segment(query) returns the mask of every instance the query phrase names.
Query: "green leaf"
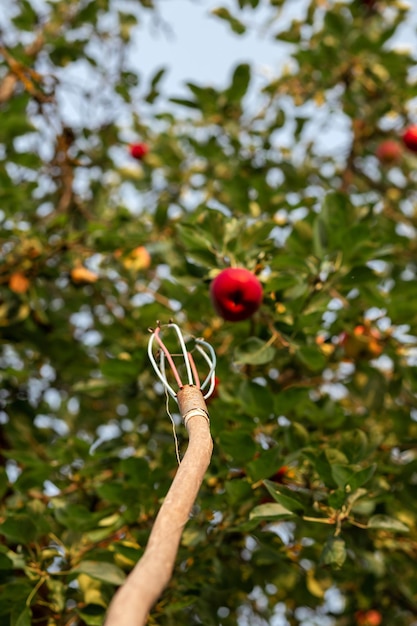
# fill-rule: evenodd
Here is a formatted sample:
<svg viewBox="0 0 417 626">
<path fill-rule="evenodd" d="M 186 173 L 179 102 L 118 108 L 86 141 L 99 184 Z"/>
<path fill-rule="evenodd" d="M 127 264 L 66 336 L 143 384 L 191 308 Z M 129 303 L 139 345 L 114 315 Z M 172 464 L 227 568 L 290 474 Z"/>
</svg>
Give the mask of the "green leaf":
<svg viewBox="0 0 417 626">
<path fill-rule="evenodd" d="M 253 460 L 246 464 L 246 470 L 249 477 L 255 482 L 273 475 L 282 462 L 282 456 L 278 448 L 275 447 L 268 450 L 262 450 L 259 455 Z"/>
<path fill-rule="evenodd" d="M 341 282 L 342 285 L 347 288 L 359 287 L 361 285 L 367 283 L 375 282 L 377 277 L 374 271 L 370 268 L 366 266 L 359 266 L 357 267 L 353 267 L 346 276 L 344 276 Z"/>
<path fill-rule="evenodd" d="M 6 554 L 0 553 L 0 570 L 3 571 L 8 570 L 12 570 L 13 568 L 13 562 Z"/>
<path fill-rule="evenodd" d="M 271 277 L 268 283 L 268 289 L 272 292 L 278 291 L 279 292 L 299 285 L 302 280 L 299 276 L 284 272 L 280 273 L 282 274 Z"/>
<path fill-rule="evenodd" d="M 298 515 L 302 515 L 304 512 L 304 507 L 302 503 L 296 499 L 281 492 L 279 487 L 272 481 L 268 480 L 264 480 L 263 483 L 266 487 L 271 496 L 275 499 L 276 503 L 277 502 L 290 511 L 294 512 Z"/>
<path fill-rule="evenodd" d="M 336 484 L 340 487 L 344 487 L 348 484 L 349 480 L 353 473 L 352 469 L 348 466 L 337 464 L 331 464 L 331 473 L 334 480 Z"/>
<path fill-rule="evenodd" d="M 333 508 L 335 509 L 339 509 L 345 504 L 347 497 L 346 491 L 344 489 L 338 488 L 331 493 L 328 498 L 328 505 Z"/>
<path fill-rule="evenodd" d="M 250 485 L 247 481 L 243 480 L 230 480 L 225 483 L 225 490 L 232 506 L 238 505 L 243 502 L 247 502 L 250 498 L 252 494 L 252 489 Z"/>
<path fill-rule="evenodd" d="M 299 451 L 307 445 L 309 441 L 309 434 L 307 430 L 300 422 L 292 421 L 290 425 L 285 428 L 284 437 L 285 435 L 285 441 L 291 451 Z M 279 410 L 279 403 L 278 408 Z"/>
<path fill-rule="evenodd" d="M 359 429 L 353 430 L 342 433 L 341 450 L 345 453 L 349 460 L 349 461 L 353 463 L 362 461 L 366 456 L 368 448 L 368 438 L 364 431 Z"/>
<path fill-rule="evenodd" d="M 345 194 L 337 192 L 332 192 L 327 194 L 322 204 L 321 210 L 314 223 L 313 232 L 314 252 L 320 258 L 324 258 L 330 251 L 337 252 L 345 249 L 346 243 L 346 234 L 349 230 L 352 222 L 354 212 Z"/>
<path fill-rule="evenodd" d="M 199 108 L 198 104 L 194 101 L 183 98 L 170 98 L 169 101 L 175 104 L 177 104 L 186 107 L 186 108 L 199 109 Z"/>
<path fill-rule="evenodd" d="M 115 359 L 109 359 L 101 365 L 101 372 L 107 378 L 126 382 L 137 377 L 139 371 L 139 367 L 137 362 L 131 360 Z"/>
<path fill-rule="evenodd" d="M 368 522 L 367 527 L 369 529 L 384 530 L 394 532 L 409 532 L 409 529 L 407 525 L 400 521 L 387 515 L 378 514 L 371 517 Z"/>
<path fill-rule="evenodd" d="M 242 407 L 247 413 L 255 414 L 264 419 L 268 419 L 272 414 L 275 397 L 269 388 L 258 383 L 248 380 L 244 380 L 239 387 L 238 395 L 239 401 Z"/>
<path fill-rule="evenodd" d="M 234 356 L 237 363 L 241 364 L 262 365 L 270 362 L 275 357 L 275 348 L 267 343 L 256 337 L 251 337 L 238 347 L 235 350 Z"/>
<path fill-rule="evenodd" d="M 321 215 L 320 214 L 314 222 L 313 231 L 313 243 L 314 251 L 317 257 L 321 259 L 326 255 L 329 245 L 329 238 L 326 225 Z"/>
<path fill-rule="evenodd" d="M 151 85 L 154 89 L 157 86 L 165 74 L 167 70 L 167 67 L 163 67 L 158 70 L 155 73 L 151 80 Z"/>
<path fill-rule="evenodd" d="M 343 465 L 335 463 L 331 465 L 331 469 L 332 475 L 338 487 L 345 488 L 349 487 L 349 491 L 355 491 L 371 479 L 374 474 L 377 467 L 375 463 L 356 472 L 350 465 Z"/>
<path fill-rule="evenodd" d="M 326 365 L 327 361 L 326 357 L 322 354 L 318 348 L 314 346 L 302 346 L 297 350 L 296 354 L 298 359 L 312 371 L 315 372 L 323 370 Z"/>
<path fill-rule="evenodd" d="M 353 221 L 352 208 L 348 196 L 344 193 L 335 191 L 327 194 L 323 202 L 321 212 L 320 214 L 328 227 L 338 233 L 340 225 L 345 226 L 349 224 Z"/>
<path fill-rule="evenodd" d="M 55 505 L 55 517 L 60 524 L 74 531 L 85 531 L 92 530 L 96 528 L 100 519 L 104 518 L 107 514 L 103 511 L 92 513 L 87 506 L 76 504 L 70 502 L 62 503 L 64 502 L 57 499 L 54 501 Z"/>
<path fill-rule="evenodd" d="M 251 75 L 250 66 L 245 63 L 237 66 L 234 71 L 230 87 L 225 92 L 229 102 L 239 103 L 247 92 L 249 86 Z"/>
<path fill-rule="evenodd" d="M 388 315 L 398 323 L 408 324 L 417 318 L 417 309 L 415 305 L 415 281 L 401 281 L 397 280 L 390 294 L 390 298 L 387 304 Z"/>
<path fill-rule="evenodd" d="M 199 544 L 203 544 L 206 538 L 206 534 L 204 530 L 197 528 L 188 527 L 183 530 L 181 541 L 181 545 L 188 547 L 195 547 L 199 545 Z"/>
<path fill-rule="evenodd" d="M 323 565 L 329 565 L 335 569 L 340 569 L 343 565 L 347 557 L 345 542 L 341 537 L 337 537 L 331 536 L 327 540 L 322 552 L 320 560 Z"/>
<path fill-rule="evenodd" d="M 281 31 L 275 35 L 275 39 L 288 43 L 297 44 L 300 40 L 300 29 L 301 23 L 297 20 L 293 20 L 288 30 Z"/>
<path fill-rule="evenodd" d="M 26 606 L 26 601 L 33 588 L 33 584 L 27 579 L 13 580 L 13 579 L 6 585 L 0 585 L 0 618 L 3 623 L 8 626 L 13 619 L 18 619 L 21 613 L 21 607 Z M 10 616 L 10 620 L 5 621 L 3 616 L 6 615 Z"/>
<path fill-rule="evenodd" d="M 120 464 L 121 471 L 126 475 L 126 482 L 134 487 L 136 487 L 138 483 L 145 483 L 149 481 L 150 471 L 149 464 L 145 458 L 137 457 L 133 456 L 126 459 L 123 459 Z"/>
<path fill-rule="evenodd" d="M 131 561 L 132 565 L 136 563 L 142 555 L 144 550 L 142 549 L 124 545 L 120 543 L 114 543 L 113 546 L 114 552 L 124 557 L 125 560 Z"/>
<path fill-rule="evenodd" d="M 333 487 L 338 486 L 333 475 L 332 468 L 333 464 L 347 465 L 347 460 L 345 454 L 334 448 L 328 448 L 318 454 L 317 454 L 315 450 L 304 450 L 304 454 L 312 463 L 316 471 L 327 487 Z"/>
<path fill-rule="evenodd" d="M 161 80 L 166 73 L 166 69 L 167 68 L 163 67 L 157 70 L 151 80 L 149 89 L 148 94 L 144 96 L 144 100 L 149 103 L 152 104 L 156 99 L 159 95 L 158 87 Z"/>
<path fill-rule="evenodd" d="M 227 22 L 232 30 L 234 32 L 239 35 L 243 34 L 246 30 L 245 25 L 239 20 L 233 16 L 227 8 L 223 7 L 221 7 L 212 10 L 211 13 L 215 16 Z"/>
<path fill-rule="evenodd" d="M 291 275 L 298 276 L 301 274 L 306 276 L 309 272 L 309 267 L 304 257 L 286 253 L 276 254 L 271 262 L 271 267 L 277 271 L 278 276 L 283 272 L 290 272 Z M 274 278 L 274 273 L 270 278 L 271 282 Z"/>
<path fill-rule="evenodd" d="M 194 95 L 201 111 L 208 114 L 218 113 L 218 108 L 219 92 L 212 87 L 201 87 L 201 86 L 191 82 L 187 82 L 186 84 L 188 88 Z"/>
<path fill-rule="evenodd" d="M 17 5 L 20 9 L 17 16 L 13 18 L 13 22 L 16 27 L 20 30 L 24 30 L 32 32 L 33 25 L 36 24 L 39 18 L 35 10 L 31 4 L 28 0 L 21 0 Z"/>
<path fill-rule="evenodd" d="M 353 491 L 355 491 L 368 482 L 374 475 L 377 468 L 377 464 L 373 464 L 360 470 L 354 473 L 351 477 L 349 481 L 349 485 Z"/>
<path fill-rule="evenodd" d="M 283 506 L 277 502 L 273 503 L 267 503 L 256 506 L 250 513 L 249 518 L 251 520 L 261 520 L 265 519 L 269 520 L 282 519 L 288 519 L 297 515 L 290 510 Z"/>
<path fill-rule="evenodd" d="M 22 612 L 20 612 L 18 616 L 14 619 L 12 614 L 11 625 L 12 626 L 31 626 L 32 624 L 32 613 L 29 607 L 25 607 Z"/>
<path fill-rule="evenodd" d="M 336 12 L 328 11 L 325 16 L 325 24 L 328 31 L 332 33 L 341 38 L 342 38 L 347 26 L 344 17 Z"/>
<path fill-rule="evenodd" d="M 34 541 L 37 535 L 37 529 L 34 521 L 29 516 L 22 514 L 17 514 L 7 518 L 0 526 L 0 535 L 4 535 L 7 539 L 13 543 L 22 543 L 26 544 L 26 542 Z"/>
<path fill-rule="evenodd" d="M 4 467 L 0 467 L 0 500 L 2 499 L 8 488 L 8 484 L 9 484 L 7 473 Z"/>
<path fill-rule="evenodd" d="M 183 223 L 177 225 L 178 234 L 181 242 L 184 246 L 186 250 L 186 254 L 199 261 L 215 266 L 216 262 L 216 249 L 208 233 L 192 224 Z"/>
<path fill-rule="evenodd" d="M 80 563 L 77 567 L 72 570 L 71 574 L 78 574 L 83 573 L 88 575 L 97 580 L 118 586 L 122 585 L 126 578 L 125 573 L 117 566 L 109 562 L 85 560 Z"/>
<path fill-rule="evenodd" d="M 219 434 L 219 438 L 221 446 L 225 453 L 230 455 L 234 460 L 236 462 L 244 462 L 253 457 L 256 452 L 256 444 L 251 434 L 241 430 L 236 429 L 231 431 L 221 431 Z"/>
<path fill-rule="evenodd" d="M 327 447 L 324 452 L 324 455 L 330 465 L 337 463 L 342 464 L 340 465 L 347 464 L 347 458 L 343 452 L 336 448 Z"/>
<path fill-rule="evenodd" d="M 82 618 L 83 622 L 88 626 L 102 626 L 105 611 L 104 607 L 98 604 L 88 604 L 82 608 L 77 610 L 78 615 Z"/>
</svg>

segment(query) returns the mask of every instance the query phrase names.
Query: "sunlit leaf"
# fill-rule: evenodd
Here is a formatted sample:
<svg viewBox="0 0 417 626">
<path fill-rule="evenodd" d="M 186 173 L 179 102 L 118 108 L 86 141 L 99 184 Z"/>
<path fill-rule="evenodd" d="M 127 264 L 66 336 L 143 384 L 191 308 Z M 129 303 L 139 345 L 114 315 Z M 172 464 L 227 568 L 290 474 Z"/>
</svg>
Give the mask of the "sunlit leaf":
<svg viewBox="0 0 417 626">
<path fill-rule="evenodd" d="M 280 504 L 280 503 L 275 502 L 273 503 L 268 503 L 262 504 L 254 508 L 250 513 L 249 520 L 263 520 L 288 519 L 296 515 L 296 514 Z"/>
<path fill-rule="evenodd" d="M 384 530 L 392 532 L 401 532 L 399 533 L 409 532 L 408 526 L 401 521 L 387 515 L 379 514 L 372 516 L 369 520 L 367 526 L 368 529 Z"/>
<path fill-rule="evenodd" d="M 117 566 L 108 562 L 84 560 L 76 568 L 72 570 L 72 573 L 81 573 L 86 574 L 92 578 L 114 585 L 122 585 L 126 577 L 123 571 Z"/>
<path fill-rule="evenodd" d="M 295 498 L 289 495 L 283 493 L 280 489 L 274 482 L 269 480 L 263 481 L 269 492 L 276 502 L 277 502 L 287 509 L 299 515 L 303 515 L 304 509 L 303 504 Z"/>
<path fill-rule="evenodd" d="M 324 565 L 329 565 L 336 569 L 340 569 L 344 565 L 346 558 L 347 554 L 345 542 L 341 537 L 337 537 L 331 536 L 327 540 L 322 552 L 321 557 L 321 563 Z"/>
<path fill-rule="evenodd" d="M 255 365 L 261 365 L 269 362 L 274 358 L 275 352 L 275 348 L 267 343 L 263 342 L 256 337 L 253 337 L 248 339 L 235 350 L 235 358 L 237 362 L 243 364 L 243 363 Z"/>
</svg>

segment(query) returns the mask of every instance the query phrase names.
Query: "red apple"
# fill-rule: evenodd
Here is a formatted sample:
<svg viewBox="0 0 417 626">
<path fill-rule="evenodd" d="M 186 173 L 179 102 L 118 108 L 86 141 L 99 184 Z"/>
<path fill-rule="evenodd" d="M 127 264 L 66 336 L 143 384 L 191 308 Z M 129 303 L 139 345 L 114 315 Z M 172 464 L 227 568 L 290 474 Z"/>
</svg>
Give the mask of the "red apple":
<svg viewBox="0 0 417 626">
<path fill-rule="evenodd" d="M 148 153 L 149 149 L 149 147 L 144 143 L 133 143 L 135 144 L 130 144 L 129 149 L 130 155 L 134 158 L 138 160 L 140 160 Z"/>
<path fill-rule="evenodd" d="M 401 158 L 402 152 L 401 146 L 394 140 L 387 139 L 379 144 L 376 150 L 376 155 L 379 160 L 384 163 L 392 163 L 396 162 Z"/>
<path fill-rule="evenodd" d="M 407 128 L 404 133 L 402 138 L 405 145 L 408 149 L 414 152 L 417 152 L 417 125 L 412 125 Z"/>
<path fill-rule="evenodd" d="M 382 622 L 382 616 L 380 612 L 376 610 L 373 609 L 369 610 L 360 610 L 355 613 L 355 617 L 357 626 L 379 626 Z"/>
<path fill-rule="evenodd" d="M 252 316 L 261 304 L 263 295 L 262 287 L 257 277 L 251 272 L 244 268 L 227 268 L 219 273 L 212 282 L 210 288 L 211 299 L 214 307 L 217 313 L 226 320 L 235 322 L 244 320 Z"/>
</svg>

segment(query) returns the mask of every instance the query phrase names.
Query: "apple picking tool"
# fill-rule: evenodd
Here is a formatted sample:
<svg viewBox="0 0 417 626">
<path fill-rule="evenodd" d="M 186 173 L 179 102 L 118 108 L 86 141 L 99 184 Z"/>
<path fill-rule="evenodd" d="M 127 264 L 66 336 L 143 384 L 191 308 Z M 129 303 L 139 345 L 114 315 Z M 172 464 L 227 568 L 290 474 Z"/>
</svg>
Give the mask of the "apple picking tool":
<svg viewBox="0 0 417 626">
<path fill-rule="evenodd" d="M 151 333 L 148 345 L 148 355 L 154 369 L 165 390 L 167 399 L 166 406 L 166 411 L 171 420 L 178 464 L 181 463 L 175 423 L 169 409 L 169 395 L 176 400 L 185 426 L 188 430 L 188 422 L 192 417 L 199 415 L 205 418 L 209 425 L 209 416 L 205 401 L 213 392 L 215 384 L 215 376 L 216 356 L 213 347 L 202 339 L 191 337 L 185 339 L 178 325 L 171 322 L 163 326 L 157 321 L 157 329 L 149 329 Z M 203 382 L 201 382 L 193 352 L 199 357 L 199 364 L 204 365 L 207 371 Z M 171 352 L 167 345 L 167 340 L 162 341 L 161 330 L 172 343 L 172 334 L 174 339 Z M 175 360 L 179 358 L 180 362 L 177 367 Z M 178 391 L 174 391 L 173 385 L 178 386 Z M 154 356 L 154 347 L 158 348 Z M 182 375 L 186 382 L 184 385 Z M 168 362 L 169 368 L 165 367 Z"/>
<path fill-rule="evenodd" d="M 215 375 L 216 357 L 215 352 L 211 345 L 202 339 L 191 337 L 186 340 L 177 324 L 171 322 L 165 325 L 158 324 L 156 329 L 150 329 L 151 333 L 148 345 L 148 354 L 152 365 L 160 381 L 170 396 L 176 400 L 181 410 L 181 396 L 179 392 L 188 386 L 195 387 L 200 390 L 205 401 L 212 394 L 215 384 Z M 161 331 L 170 330 L 174 331 L 180 348 L 180 353 L 174 352 L 172 354 L 162 339 Z M 202 358 L 208 368 L 208 372 L 201 383 L 192 351 L 197 352 Z M 183 383 L 179 370 L 175 363 L 176 356 L 181 358 L 185 367 L 185 383 Z M 175 391 L 168 379 L 166 363 L 170 366 L 171 373 L 179 391 Z M 191 350 L 187 347 L 190 342 L 194 344 Z M 155 343 L 158 349 L 154 356 L 154 347 Z"/>
<path fill-rule="evenodd" d="M 151 335 L 148 346 L 148 353 L 152 365 L 167 394 L 167 404 L 170 396 L 175 399 L 189 436 L 188 447 L 181 461 L 177 452 L 179 467 L 155 520 L 144 552 L 110 603 L 105 626 L 145 626 L 150 611 L 171 578 L 183 530 L 188 520 L 206 471 L 210 463 L 213 447 L 210 431 L 210 422 L 205 400 L 214 392 L 216 356 L 213 348 L 204 340 L 191 337 L 185 339 L 179 327 L 173 323 L 162 325 L 158 323 L 156 330 L 150 329 Z M 201 364 L 208 372 L 201 383 L 198 369 Z"/>
</svg>

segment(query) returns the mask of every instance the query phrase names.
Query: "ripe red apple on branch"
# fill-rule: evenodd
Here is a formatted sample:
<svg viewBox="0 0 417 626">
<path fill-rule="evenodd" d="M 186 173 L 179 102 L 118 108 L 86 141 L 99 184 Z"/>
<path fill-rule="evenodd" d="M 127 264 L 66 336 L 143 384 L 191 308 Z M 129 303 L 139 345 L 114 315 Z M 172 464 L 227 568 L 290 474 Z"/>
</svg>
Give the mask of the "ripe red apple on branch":
<svg viewBox="0 0 417 626">
<path fill-rule="evenodd" d="M 244 320 L 249 318 L 257 311 L 261 304 L 263 296 L 263 291 L 261 283 L 253 273 L 245 268 L 228 268 L 221 271 L 214 279 L 211 284 L 210 289 L 211 300 L 216 311 L 224 320 L 236 322 Z"/>
<path fill-rule="evenodd" d="M 142 160 L 143 157 L 149 152 L 149 148 L 148 145 L 142 142 L 138 142 L 140 143 L 136 143 L 130 144 L 129 149 L 130 155 L 134 158 L 138 160 Z"/>
<path fill-rule="evenodd" d="M 375 153 L 377 157 L 382 163 L 391 164 L 398 162 L 402 155 L 402 150 L 400 145 L 396 140 L 388 139 L 381 142 L 378 146 Z"/>
<path fill-rule="evenodd" d="M 408 149 L 414 152 L 417 152 L 417 125 L 410 125 L 405 131 L 402 138 L 405 145 Z"/>
<path fill-rule="evenodd" d="M 382 623 L 382 616 L 380 612 L 374 609 L 368 610 L 360 610 L 355 613 L 355 617 L 357 626 L 380 626 Z"/>
</svg>

